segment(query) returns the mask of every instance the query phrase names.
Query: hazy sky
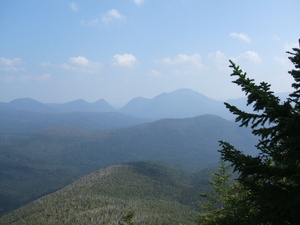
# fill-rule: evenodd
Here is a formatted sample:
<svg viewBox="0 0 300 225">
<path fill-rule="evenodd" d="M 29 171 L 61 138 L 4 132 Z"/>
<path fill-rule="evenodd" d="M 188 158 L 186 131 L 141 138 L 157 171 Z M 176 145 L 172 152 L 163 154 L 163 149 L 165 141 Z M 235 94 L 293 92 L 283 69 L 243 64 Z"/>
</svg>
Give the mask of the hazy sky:
<svg viewBox="0 0 300 225">
<path fill-rule="evenodd" d="M 266 81 L 272 84 L 273 90 L 277 92 L 285 92 L 290 91 L 291 78 L 287 71 L 293 68 L 287 57 L 286 51 L 298 46 L 300 35 L 300 0 L 294 0 L 166 0 L 79 0 L 75 1 L 59 0 L 0 0 L 0 101 L 7 102 L 20 97 L 29 97 L 44 102 L 55 102 L 60 103 L 81 99 L 91 102 L 103 98 L 112 104 L 122 104 L 138 96 L 151 98 L 163 92 L 168 92 L 181 88 L 190 88 L 214 99 L 222 100 L 243 96 L 238 87 L 231 83 L 228 59 L 232 59 L 238 64 L 253 78 L 258 81 Z"/>
</svg>

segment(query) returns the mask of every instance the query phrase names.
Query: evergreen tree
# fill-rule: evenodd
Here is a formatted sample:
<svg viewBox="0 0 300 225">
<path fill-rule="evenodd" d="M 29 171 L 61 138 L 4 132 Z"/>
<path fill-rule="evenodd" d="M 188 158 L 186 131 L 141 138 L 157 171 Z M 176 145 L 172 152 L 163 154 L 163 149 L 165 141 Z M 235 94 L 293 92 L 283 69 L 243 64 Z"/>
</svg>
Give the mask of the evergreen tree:
<svg viewBox="0 0 300 225">
<path fill-rule="evenodd" d="M 246 194 L 240 199 L 245 203 L 239 205 L 245 209 L 240 211 L 246 216 L 247 220 L 237 224 L 299 224 L 300 218 L 300 49 L 294 48 L 289 58 L 296 68 L 288 72 L 295 78 L 292 86 L 295 90 L 289 96 L 285 101 L 281 101 L 270 89 L 270 84 L 263 82 L 257 85 L 253 79 L 248 78 L 246 74 L 230 60 L 233 71 L 231 75 L 236 77 L 234 83 L 241 87 L 247 96 L 247 105 L 252 105 L 254 112 L 252 113 L 245 112 L 225 102 L 226 107 L 236 116 L 236 121 L 240 122 L 240 126 L 251 126 L 254 135 L 260 137 L 259 142 L 256 146 L 260 153 L 256 156 L 246 155 L 227 142 L 220 141 L 222 159 L 231 163 L 234 169 L 239 174 L 238 181 Z M 230 218 L 230 213 L 223 216 Z"/>
<path fill-rule="evenodd" d="M 135 217 L 135 213 L 132 211 L 128 212 L 125 216 L 122 216 L 121 221 L 120 220 L 119 225 L 134 225 L 133 220 L 132 222 L 134 215 Z"/>
<path fill-rule="evenodd" d="M 232 175 L 230 169 L 229 171 L 230 166 L 226 166 L 224 161 L 221 160 L 219 168 L 217 172 L 211 173 L 212 177 L 209 181 L 213 188 L 209 194 L 200 194 L 200 196 L 205 199 L 200 203 L 200 207 L 201 211 L 198 216 L 198 224 L 205 225 L 214 225 L 219 224 L 226 225 L 241 224 L 247 217 L 242 210 L 244 210 L 245 207 L 239 204 L 243 204 L 243 198 L 248 194 L 241 187 L 239 183 L 232 183 Z"/>
</svg>

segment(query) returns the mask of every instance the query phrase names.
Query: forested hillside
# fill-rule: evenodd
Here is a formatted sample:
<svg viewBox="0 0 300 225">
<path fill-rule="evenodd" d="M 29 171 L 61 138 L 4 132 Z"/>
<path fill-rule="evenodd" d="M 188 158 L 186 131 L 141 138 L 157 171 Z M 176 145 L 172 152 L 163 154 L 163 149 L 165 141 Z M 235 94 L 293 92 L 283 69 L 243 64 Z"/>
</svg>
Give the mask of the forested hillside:
<svg viewBox="0 0 300 225">
<path fill-rule="evenodd" d="M 169 164 L 161 163 L 139 162 L 113 166 L 103 169 L 98 170 L 84 177 L 59 191 L 39 199 L 1 218 L 0 219 L 0 224 L 33 224 L 37 225 L 56 224 L 119 224 L 120 220 L 130 212 L 134 212 L 133 222 L 136 224 L 195 224 L 197 213 L 198 192 L 208 190 L 208 174 L 204 170 L 199 177 L 185 172 Z"/>
</svg>

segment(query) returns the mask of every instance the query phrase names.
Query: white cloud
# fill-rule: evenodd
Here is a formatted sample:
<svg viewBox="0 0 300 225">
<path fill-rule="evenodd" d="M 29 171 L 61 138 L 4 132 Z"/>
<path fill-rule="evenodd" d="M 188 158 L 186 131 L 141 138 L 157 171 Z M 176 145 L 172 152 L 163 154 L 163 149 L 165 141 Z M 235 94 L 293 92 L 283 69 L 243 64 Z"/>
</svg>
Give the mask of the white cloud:
<svg viewBox="0 0 300 225">
<path fill-rule="evenodd" d="M 250 61 L 256 63 L 261 63 L 262 61 L 262 59 L 257 52 L 251 51 L 246 51 L 246 52 L 241 54 L 236 58 L 239 60 L 245 60 Z"/>
<path fill-rule="evenodd" d="M 79 9 L 76 3 L 77 2 L 71 2 L 69 5 L 72 11 L 77 12 Z"/>
<path fill-rule="evenodd" d="M 191 64 L 197 67 L 202 68 L 203 66 L 202 62 L 201 57 L 199 54 L 195 53 L 196 54 L 188 55 L 184 54 L 180 54 L 173 58 L 166 57 L 161 60 L 156 61 L 164 64 L 167 65 Z"/>
<path fill-rule="evenodd" d="M 141 5 L 144 1 L 145 0 L 134 0 L 134 1 L 137 5 Z"/>
<path fill-rule="evenodd" d="M 101 67 L 101 64 L 98 62 L 91 61 L 86 58 L 82 56 L 76 56 L 78 57 L 73 57 L 69 58 L 68 62 L 58 65 L 53 64 L 50 62 L 45 62 L 39 63 L 40 66 L 57 68 L 61 68 L 67 70 L 72 70 L 76 72 L 90 73 L 94 73 L 98 71 Z"/>
<path fill-rule="evenodd" d="M 224 53 L 218 50 L 218 51 L 211 53 L 208 55 L 208 58 L 214 62 L 217 66 L 218 70 L 223 71 L 227 69 L 228 69 L 229 61 L 228 61 L 229 59 Z"/>
<path fill-rule="evenodd" d="M 85 57 L 79 56 L 77 57 L 73 57 L 69 59 L 69 61 L 70 63 L 84 67 L 88 66 L 90 64 L 89 59 L 88 61 Z"/>
<path fill-rule="evenodd" d="M 25 63 L 19 58 L 15 58 L 11 59 L 2 57 L 0 57 L 0 70 L 4 71 L 13 72 L 24 70 L 26 69 L 20 66 L 23 64 Z"/>
<path fill-rule="evenodd" d="M 69 63 L 62 64 L 60 67 L 64 69 L 76 71 L 74 72 L 94 73 L 97 72 L 100 68 L 100 63 L 91 61 L 82 56 L 77 56 L 79 57 L 71 57 L 68 62 Z"/>
<path fill-rule="evenodd" d="M 239 33 L 233 32 L 229 34 L 231 37 L 240 39 L 241 40 L 249 43 L 250 41 L 251 43 L 251 39 L 245 34 L 243 33 Z"/>
<path fill-rule="evenodd" d="M 121 20 L 126 18 L 120 14 L 118 10 L 114 9 L 113 9 L 109 11 L 102 16 L 102 22 L 107 23 L 109 23 L 113 21 L 114 20 Z"/>
<path fill-rule="evenodd" d="M 160 72 L 156 70 L 151 70 L 150 73 L 151 76 L 156 77 L 163 77 L 163 74 Z"/>
<path fill-rule="evenodd" d="M 113 9 L 108 11 L 104 14 L 103 14 L 101 18 L 98 18 L 86 20 L 82 20 L 79 22 L 83 25 L 90 26 L 95 26 L 99 24 L 101 22 L 105 24 L 108 24 L 114 21 L 120 20 L 124 20 L 126 17 L 122 15 L 121 15 L 119 11 L 115 9 Z"/>
<path fill-rule="evenodd" d="M 136 64 L 137 60 L 135 56 L 131 54 L 127 54 L 119 55 L 121 54 L 117 54 L 112 58 L 114 58 L 113 65 L 117 66 L 126 67 L 132 67 Z"/>
<path fill-rule="evenodd" d="M 93 26 L 99 24 L 99 19 L 95 19 L 91 20 L 81 20 L 80 23 L 84 25 L 91 26 Z"/>
<path fill-rule="evenodd" d="M 98 20 L 98 18 L 87 20 L 82 20 L 79 22 L 83 25 L 92 26 L 98 25 L 101 22 L 105 23 L 103 24 L 108 24 L 115 20 L 122 20 L 126 18 L 126 17 L 120 14 L 118 10 L 114 9 L 108 11 L 104 14 L 103 14 L 101 19 L 99 18 Z"/>
</svg>

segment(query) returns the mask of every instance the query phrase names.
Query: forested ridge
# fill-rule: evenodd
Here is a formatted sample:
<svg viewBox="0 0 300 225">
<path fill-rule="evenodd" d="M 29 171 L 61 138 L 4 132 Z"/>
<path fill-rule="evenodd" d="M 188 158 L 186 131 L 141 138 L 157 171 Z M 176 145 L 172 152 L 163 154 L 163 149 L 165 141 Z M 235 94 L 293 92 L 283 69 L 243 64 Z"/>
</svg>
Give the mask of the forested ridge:
<svg viewBox="0 0 300 225">
<path fill-rule="evenodd" d="M 207 192 L 209 187 L 207 170 L 192 174 L 170 164 L 149 162 L 132 163 L 112 166 L 107 168 L 98 170 L 76 181 L 72 184 L 54 193 L 39 199 L 11 213 L 0 218 L 0 224 L 120 224 L 121 218 L 130 212 L 134 212 L 133 223 L 138 224 L 195 224 L 197 216 L 198 202 L 198 190 Z"/>
</svg>

